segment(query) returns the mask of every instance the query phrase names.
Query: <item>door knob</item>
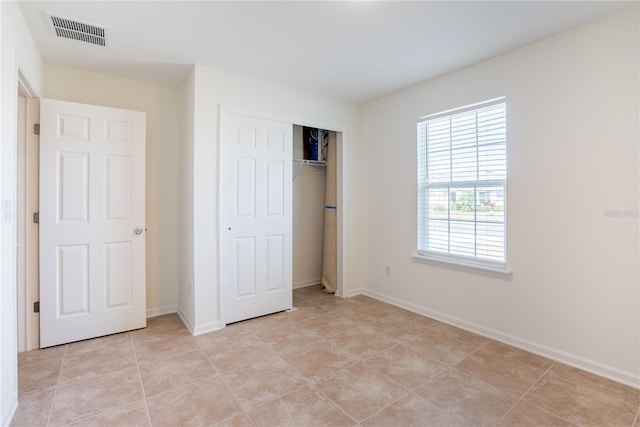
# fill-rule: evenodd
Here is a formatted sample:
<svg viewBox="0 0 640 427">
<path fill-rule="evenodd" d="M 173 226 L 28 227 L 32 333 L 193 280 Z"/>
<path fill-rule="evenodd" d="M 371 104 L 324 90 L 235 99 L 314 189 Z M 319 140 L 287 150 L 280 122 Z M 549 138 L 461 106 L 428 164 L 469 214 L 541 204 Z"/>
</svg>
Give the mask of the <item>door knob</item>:
<svg viewBox="0 0 640 427">
<path fill-rule="evenodd" d="M 139 227 L 136 227 L 134 230 L 134 232 L 136 235 L 140 235 L 143 231 L 143 229 Z"/>
</svg>

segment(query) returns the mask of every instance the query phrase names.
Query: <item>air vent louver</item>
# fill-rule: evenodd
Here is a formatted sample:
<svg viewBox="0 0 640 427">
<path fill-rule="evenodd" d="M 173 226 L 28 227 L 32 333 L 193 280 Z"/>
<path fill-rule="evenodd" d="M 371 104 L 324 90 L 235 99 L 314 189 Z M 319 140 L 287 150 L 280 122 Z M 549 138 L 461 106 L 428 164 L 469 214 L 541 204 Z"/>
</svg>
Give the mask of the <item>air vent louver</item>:
<svg viewBox="0 0 640 427">
<path fill-rule="evenodd" d="M 105 47 L 107 46 L 107 29 L 96 25 L 67 18 L 44 12 L 48 18 L 48 23 L 53 34 L 57 36 Z"/>
</svg>

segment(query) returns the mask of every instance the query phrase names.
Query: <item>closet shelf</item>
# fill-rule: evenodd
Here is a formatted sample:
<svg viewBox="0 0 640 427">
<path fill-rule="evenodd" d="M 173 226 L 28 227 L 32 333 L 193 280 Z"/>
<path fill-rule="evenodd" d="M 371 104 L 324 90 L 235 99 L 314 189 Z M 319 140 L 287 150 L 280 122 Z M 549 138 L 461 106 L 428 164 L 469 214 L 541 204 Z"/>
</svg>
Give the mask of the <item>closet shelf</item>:
<svg viewBox="0 0 640 427">
<path fill-rule="evenodd" d="M 327 162 L 325 161 L 310 160 L 304 159 L 293 159 L 293 163 L 298 166 L 297 167 L 293 173 L 293 179 L 294 181 L 299 172 L 302 167 L 306 165 L 313 166 L 327 167 Z"/>
<path fill-rule="evenodd" d="M 322 166 L 326 166 L 328 162 L 324 161 L 311 160 L 303 159 L 293 159 L 293 162 L 300 165 Z"/>
</svg>

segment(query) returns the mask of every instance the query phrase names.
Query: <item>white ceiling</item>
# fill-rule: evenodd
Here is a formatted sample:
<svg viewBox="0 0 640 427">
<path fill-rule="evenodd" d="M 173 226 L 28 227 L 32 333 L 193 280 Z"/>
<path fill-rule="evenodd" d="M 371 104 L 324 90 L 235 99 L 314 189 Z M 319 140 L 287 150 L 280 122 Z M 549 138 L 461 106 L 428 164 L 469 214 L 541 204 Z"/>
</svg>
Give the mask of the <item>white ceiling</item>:
<svg viewBox="0 0 640 427">
<path fill-rule="evenodd" d="M 356 102 L 363 102 L 488 58 L 629 7 L 637 2 L 592 1 L 464 2 L 337 1 L 261 2 L 226 1 L 19 1 L 21 10 L 45 61 L 137 79 L 179 86 L 193 64 L 200 64 L 227 71 L 285 84 Z M 70 18 L 108 27 L 110 45 L 106 48 L 54 37 L 49 31 L 43 11 L 51 12 Z"/>
</svg>

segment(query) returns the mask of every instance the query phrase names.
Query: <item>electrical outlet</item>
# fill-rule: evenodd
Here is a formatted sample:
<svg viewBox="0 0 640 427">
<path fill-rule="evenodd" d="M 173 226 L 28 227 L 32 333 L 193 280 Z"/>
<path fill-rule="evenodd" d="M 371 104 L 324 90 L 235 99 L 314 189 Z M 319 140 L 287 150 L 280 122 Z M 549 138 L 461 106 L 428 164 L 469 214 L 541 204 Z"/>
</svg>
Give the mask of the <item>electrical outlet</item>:
<svg viewBox="0 0 640 427">
<path fill-rule="evenodd" d="M 389 265 L 385 265 L 385 276 L 390 277 L 391 275 L 391 267 Z"/>
</svg>

